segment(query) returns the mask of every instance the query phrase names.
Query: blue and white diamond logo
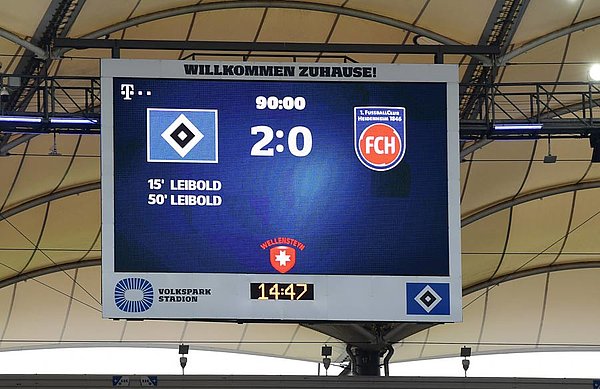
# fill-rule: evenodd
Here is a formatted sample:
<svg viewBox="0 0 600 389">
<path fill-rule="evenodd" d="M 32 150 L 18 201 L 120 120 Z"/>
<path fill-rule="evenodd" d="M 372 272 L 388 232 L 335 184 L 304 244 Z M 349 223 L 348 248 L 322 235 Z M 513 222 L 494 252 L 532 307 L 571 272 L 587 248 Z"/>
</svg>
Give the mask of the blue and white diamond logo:
<svg viewBox="0 0 600 389">
<path fill-rule="evenodd" d="M 428 284 L 423 290 L 416 295 L 414 299 L 427 313 L 431 312 L 442 300 L 442 299 Z"/>
<path fill-rule="evenodd" d="M 147 162 L 156 162 L 199 163 L 218 163 L 218 110 L 198 109 L 179 109 L 147 108 Z"/>
<path fill-rule="evenodd" d="M 445 282 L 431 282 L 427 283 L 419 282 L 406 282 L 406 313 L 409 315 L 450 315 L 450 284 Z"/>
<path fill-rule="evenodd" d="M 161 137 L 183 158 L 204 138 L 204 134 L 182 113 L 161 135 Z"/>
</svg>

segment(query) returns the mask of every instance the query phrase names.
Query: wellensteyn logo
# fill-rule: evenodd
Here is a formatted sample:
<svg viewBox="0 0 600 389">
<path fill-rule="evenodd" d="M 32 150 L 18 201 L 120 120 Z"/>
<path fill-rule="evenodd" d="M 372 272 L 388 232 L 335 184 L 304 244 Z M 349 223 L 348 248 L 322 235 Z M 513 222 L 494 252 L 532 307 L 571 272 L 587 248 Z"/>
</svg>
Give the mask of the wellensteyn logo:
<svg viewBox="0 0 600 389">
<path fill-rule="evenodd" d="M 114 296 L 115 305 L 122 311 L 130 313 L 138 313 L 146 311 L 152 307 L 154 299 L 154 292 L 152 284 L 144 278 L 128 278 L 122 279 L 115 285 Z"/>
<path fill-rule="evenodd" d="M 194 303 L 198 302 L 199 297 L 211 296 L 212 292 L 211 288 L 158 288 L 158 303 Z"/>
</svg>

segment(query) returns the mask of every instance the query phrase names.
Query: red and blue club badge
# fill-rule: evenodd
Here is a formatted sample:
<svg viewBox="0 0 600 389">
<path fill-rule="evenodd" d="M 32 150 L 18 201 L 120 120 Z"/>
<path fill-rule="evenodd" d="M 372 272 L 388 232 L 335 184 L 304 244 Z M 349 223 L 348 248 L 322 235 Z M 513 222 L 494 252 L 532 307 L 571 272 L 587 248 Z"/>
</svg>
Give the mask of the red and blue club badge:
<svg viewBox="0 0 600 389">
<path fill-rule="evenodd" d="M 384 171 L 389 170 L 398 165 L 405 155 L 406 145 L 405 107 L 354 107 L 354 143 L 356 155 L 363 165 L 372 170 L 379 171 Z"/>
</svg>

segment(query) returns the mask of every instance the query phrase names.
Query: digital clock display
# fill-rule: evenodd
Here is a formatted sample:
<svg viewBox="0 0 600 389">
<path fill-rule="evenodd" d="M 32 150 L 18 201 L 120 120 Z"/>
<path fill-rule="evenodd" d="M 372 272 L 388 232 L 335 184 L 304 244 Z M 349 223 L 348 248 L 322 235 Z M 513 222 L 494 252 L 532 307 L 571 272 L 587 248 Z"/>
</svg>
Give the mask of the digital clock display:
<svg viewBox="0 0 600 389">
<path fill-rule="evenodd" d="M 260 283 L 250 283 L 250 298 L 257 300 L 314 300 L 314 284 L 306 283 L 267 283 L 264 282 Z"/>
<path fill-rule="evenodd" d="M 102 109 L 103 313 L 110 318 L 145 318 L 274 321 L 412 321 L 453 322 L 461 318 L 458 122 L 458 77 L 457 66 L 206 62 L 127 60 L 102 60 Z M 396 307 L 391 309 L 380 302 L 383 296 L 395 296 Z"/>
</svg>

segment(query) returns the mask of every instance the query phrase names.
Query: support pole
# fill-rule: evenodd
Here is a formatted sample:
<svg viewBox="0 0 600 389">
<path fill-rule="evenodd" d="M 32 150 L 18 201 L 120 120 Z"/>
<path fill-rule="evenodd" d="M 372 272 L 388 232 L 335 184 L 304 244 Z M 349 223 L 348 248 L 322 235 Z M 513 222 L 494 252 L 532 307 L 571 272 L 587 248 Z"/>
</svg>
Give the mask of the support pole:
<svg viewBox="0 0 600 389">
<path fill-rule="evenodd" d="M 120 59 L 120 48 L 119 44 L 115 41 L 114 45 L 111 48 L 111 58 L 116 59 Z"/>
<path fill-rule="evenodd" d="M 389 345 L 387 347 L 387 353 L 385 356 L 383 364 L 384 368 L 384 374 L 386 377 L 389 376 L 389 362 L 391 358 L 394 353 L 394 349 L 393 346 Z"/>
<path fill-rule="evenodd" d="M 360 346 L 348 344 L 346 350 L 351 362 L 351 369 L 352 375 L 361 376 L 380 376 L 381 359 L 383 355 L 387 354 L 390 358 L 393 353 L 393 349 L 390 344 L 383 342 L 379 342 L 375 344 L 361 345 Z M 389 363 L 389 358 L 385 358 L 384 364 Z M 389 374 L 387 368 L 385 374 Z"/>
<path fill-rule="evenodd" d="M 355 374 L 361 376 L 380 376 L 380 350 L 367 349 L 355 348 L 354 350 L 356 363 L 355 370 Z"/>
</svg>

